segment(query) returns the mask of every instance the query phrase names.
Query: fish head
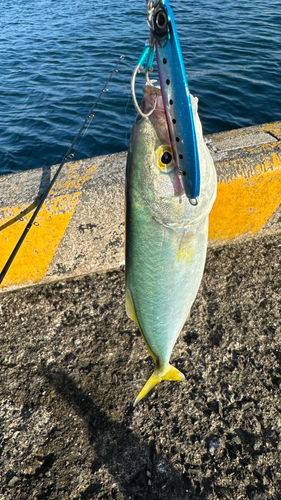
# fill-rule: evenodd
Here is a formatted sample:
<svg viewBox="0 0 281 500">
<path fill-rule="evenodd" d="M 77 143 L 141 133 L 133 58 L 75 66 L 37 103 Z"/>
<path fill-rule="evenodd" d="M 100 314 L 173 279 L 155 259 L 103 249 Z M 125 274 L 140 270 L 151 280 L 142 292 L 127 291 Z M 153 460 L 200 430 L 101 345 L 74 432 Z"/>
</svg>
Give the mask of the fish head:
<svg viewBox="0 0 281 500">
<path fill-rule="evenodd" d="M 154 108 L 153 114 L 146 118 L 138 116 L 133 128 L 127 164 L 127 188 L 133 188 L 137 194 L 138 204 L 141 209 L 149 213 L 151 218 L 165 225 L 179 227 L 185 226 L 196 221 L 209 212 L 215 198 L 215 173 L 213 163 L 203 139 L 201 124 L 198 117 L 199 126 L 197 139 L 200 147 L 200 138 L 204 146 L 200 158 L 202 185 L 198 206 L 192 206 L 185 194 L 180 173 L 174 160 L 170 141 L 167 121 L 163 104 L 162 97 L 149 94 L 145 94 L 142 104 L 142 109 L 145 114 Z M 213 181 L 208 193 L 205 191 L 210 177 Z"/>
</svg>

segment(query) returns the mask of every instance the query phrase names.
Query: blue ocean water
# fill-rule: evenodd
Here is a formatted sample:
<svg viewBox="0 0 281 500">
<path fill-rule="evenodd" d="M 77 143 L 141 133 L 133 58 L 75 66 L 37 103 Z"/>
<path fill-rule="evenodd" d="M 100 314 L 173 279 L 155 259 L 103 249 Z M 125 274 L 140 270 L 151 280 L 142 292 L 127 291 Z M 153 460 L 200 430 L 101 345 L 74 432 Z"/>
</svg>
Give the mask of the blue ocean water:
<svg viewBox="0 0 281 500">
<path fill-rule="evenodd" d="M 102 99 L 93 121 L 75 154 L 77 159 L 126 150 L 135 113 L 130 94 L 130 82 L 131 74 L 148 36 L 146 20 L 146 5 L 144 0 L 127 0 L 122 2 L 82 0 L 16 0 L 6 0 L 2 5 L 0 23 L 0 52 L 1 56 L 0 79 L 0 174 L 51 165 L 60 162 L 91 108 L 96 98 L 121 54 L 126 55 Z M 276 0 L 195 0 L 171 0 L 187 72 L 191 92 L 199 98 L 199 110 L 205 134 L 277 120 L 281 120 L 281 2 Z"/>
</svg>

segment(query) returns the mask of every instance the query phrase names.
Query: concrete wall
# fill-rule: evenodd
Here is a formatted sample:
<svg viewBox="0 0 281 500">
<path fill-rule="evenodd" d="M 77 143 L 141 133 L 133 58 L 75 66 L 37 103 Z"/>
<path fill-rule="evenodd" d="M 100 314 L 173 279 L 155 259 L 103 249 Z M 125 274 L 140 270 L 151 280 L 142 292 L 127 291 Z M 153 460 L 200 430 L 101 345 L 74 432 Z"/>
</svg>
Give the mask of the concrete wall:
<svg viewBox="0 0 281 500">
<path fill-rule="evenodd" d="M 41 282 L 48 282 L 110 269 L 117 268 L 124 263 L 124 193 L 126 153 L 124 152 L 66 164 L 45 203 L 1 286 L 0 291 L 7 291 Z M 271 123 L 207 136 L 206 141 L 215 161 L 218 177 L 218 191 L 217 198 L 210 216 L 210 228 L 209 235 L 210 245 L 223 245 L 236 238 L 248 237 L 258 232 L 279 235 L 281 226 L 281 122 Z M 0 177 L 0 271 L 5 264 L 21 234 L 38 200 L 58 167 L 54 166 Z"/>
</svg>

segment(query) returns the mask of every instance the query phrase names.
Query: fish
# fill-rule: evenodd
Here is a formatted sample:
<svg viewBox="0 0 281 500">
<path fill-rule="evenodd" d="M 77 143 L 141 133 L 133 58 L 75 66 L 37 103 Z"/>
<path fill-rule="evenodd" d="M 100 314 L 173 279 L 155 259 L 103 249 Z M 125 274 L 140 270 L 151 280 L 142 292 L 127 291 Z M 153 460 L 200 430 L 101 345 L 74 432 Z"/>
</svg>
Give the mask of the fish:
<svg viewBox="0 0 281 500">
<path fill-rule="evenodd" d="M 198 114 L 198 99 L 190 95 L 197 142 L 200 171 L 200 196 L 197 205 L 191 204 L 185 192 L 181 173 L 177 167 L 173 154 L 163 99 L 156 88 L 155 95 L 151 89 L 144 94 L 142 105 L 142 116 L 138 115 L 132 129 L 126 167 L 126 236 L 125 240 L 126 310 L 127 314 L 137 325 L 142 335 L 148 350 L 155 363 L 155 370 L 135 399 L 134 406 L 157 384 L 163 380 L 183 381 L 186 377 L 169 362 L 173 348 L 182 329 L 188 318 L 202 279 L 206 258 L 208 235 L 208 224 L 209 214 L 215 200 L 217 183 L 215 167 L 209 151 L 204 141 L 201 123 Z"/>
</svg>

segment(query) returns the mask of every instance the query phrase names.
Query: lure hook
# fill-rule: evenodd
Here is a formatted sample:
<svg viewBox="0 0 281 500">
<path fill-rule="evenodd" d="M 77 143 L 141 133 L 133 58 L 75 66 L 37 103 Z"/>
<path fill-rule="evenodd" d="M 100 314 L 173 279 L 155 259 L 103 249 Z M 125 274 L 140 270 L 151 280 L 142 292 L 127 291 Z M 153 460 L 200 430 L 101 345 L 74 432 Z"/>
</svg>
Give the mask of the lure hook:
<svg viewBox="0 0 281 500">
<path fill-rule="evenodd" d="M 139 71 L 140 73 L 140 67 L 141 66 L 137 65 L 134 70 L 133 73 L 131 80 L 131 87 L 133 102 L 137 112 L 140 115 L 144 118 L 148 118 L 155 110 L 156 106 L 156 101 L 155 99 L 153 107 L 148 113 L 144 113 L 139 106 L 136 96 L 135 89 L 136 76 Z M 150 81 L 149 79 L 150 85 L 152 85 Z"/>
<path fill-rule="evenodd" d="M 141 117 L 147 118 L 155 111 L 156 105 L 156 98 L 154 104 L 152 108 L 148 113 L 144 113 L 141 109 L 138 103 L 135 90 L 136 78 L 137 74 L 143 70 L 145 66 L 145 72 L 146 84 L 153 87 L 153 85 L 149 77 L 149 72 L 152 71 L 152 66 L 155 54 L 155 48 L 148 44 L 144 49 L 134 70 L 132 75 L 131 82 L 131 87 L 132 97 L 136 110 Z M 157 92 L 154 93 L 157 95 Z"/>
</svg>

